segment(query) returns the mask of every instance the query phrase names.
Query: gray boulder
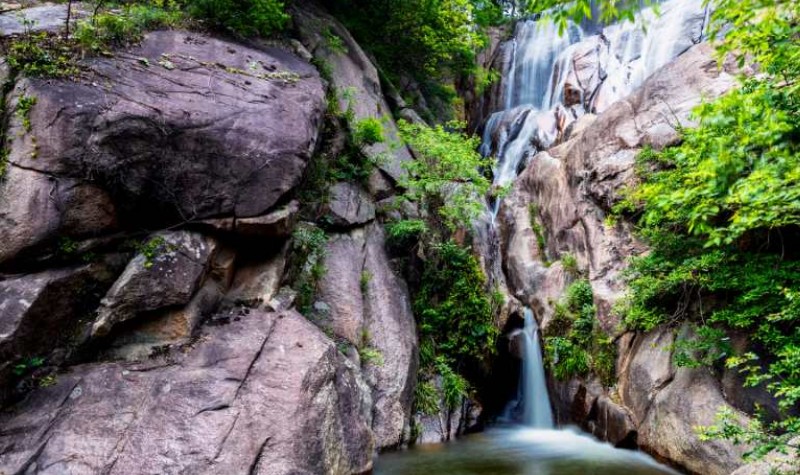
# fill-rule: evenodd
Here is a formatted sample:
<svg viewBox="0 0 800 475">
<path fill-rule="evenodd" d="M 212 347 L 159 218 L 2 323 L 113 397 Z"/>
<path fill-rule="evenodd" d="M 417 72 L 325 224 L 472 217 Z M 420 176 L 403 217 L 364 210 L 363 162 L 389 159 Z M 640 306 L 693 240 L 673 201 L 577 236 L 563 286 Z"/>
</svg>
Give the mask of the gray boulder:
<svg viewBox="0 0 800 475">
<path fill-rule="evenodd" d="M 328 216 L 332 225 L 339 227 L 350 227 L 367 223 L 375 218 L 375 205 L 370 195 L 358 186 L 352 183 L 340 182 L 332 186 L 329 191 L 329 196 L 327 206 Z"/>
<path fill-rule="evenodd" d="M 74 346 L 79 343 L 86 323 L 81 321 L 82 317 L 93 309 L 124 264 L 119 256 L 111 256 L 104 261 L 68 268 L 48 270 L 37 273 L 7 277 L 0 281 L 0 394 L 4 390 L 10 376 L 11 368 L 19 359 L 29 357 L 47 357 L 54 349 Z"/>
<path fill-rule="evenodd" d="M 0 414 L 0 472 L 35 474 L 96 474 L 167 473 L 288 475 L 293 474 L 342 474 L 363 473 L 371 468 L 373 450 L 369 391 L 355 369 L 320 331 L 295 312 L 275 313 L 255 312 L 229 324 L 207 328 L 196 344 L 144 364 L 80 365 L 59 376 L 56 385 L 35 391 L 17 405 Z"/>
<path fill-rule="evenodd" d="M 92 327 L 92 336 L 103 336 L 109 333 L 115 325 L 133 319 L 142 314 L 169 307 L 188 303 L 201 283 L 216 248 L 215 242 L 201 235 L 184 231 L 160 233 L 151 238 L 145 246 L 149 247 L 148 252 L 141 252 L 135 256 L 102 300 Z"/>
<path fill-rule="evenodd" d="M 323 90 L 317 72 L 308 64 L 279 48 L 254 49 L 195 33 L 164 31 L 148 33 L 141 45 L 109 58 L 95 58 L 85 62 L 90 72 L 80 81 L 20 80 L 10 94 L 10 107 L 23 96 L 37 98 L 29 114 L 32 130 L 26 130 L 15 113 L 8 132 L 10 174 L 0 188 L 0 218 L 13 225 L 0 228 L 0 262 L 59 233 L 70 235 L 109 232 L 113 220 L 92 218 L 101 209 L 113 209 L 112 215 L 128 226 L 152 228 L 189 221 L 228 216 L 243 218 L 264 215 L 299 182 L 307 161 L 315 149 L 324 106 Z M 80 205 L 83 201 L 70 192 L 85 182 L 97 188 L 82 200 L 109 201 L 113 206 Z M 94 223 L 83 230 L 73 230 L 63 221 Z M 76 207 L 61 206 L 71 198 Z M 45 197 L 56 196 L 51 204 Z"/>
<path fill-rule="evenodd" d="M 47 4 L 31 7 L 6 11 L 0 15 L 0 34 L 3 36 L 21 35 L 27 31 L 42 31 L 55 32 L 64 28 L 67 16 L 67 4 Z M 85 17 L 86 13 L 76 1 L 71 14 L 71 21 Z"/>
</svg>

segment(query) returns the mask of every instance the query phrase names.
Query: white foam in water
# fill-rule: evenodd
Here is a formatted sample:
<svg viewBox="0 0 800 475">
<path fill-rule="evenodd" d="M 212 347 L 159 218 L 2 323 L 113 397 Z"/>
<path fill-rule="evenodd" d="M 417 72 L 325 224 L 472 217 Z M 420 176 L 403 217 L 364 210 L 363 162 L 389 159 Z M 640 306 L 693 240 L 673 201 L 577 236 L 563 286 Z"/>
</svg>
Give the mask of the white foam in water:
<svg viewBox="0 0 800 475">
<path fill-rule="evenodd" d="M 555 139 L 551 125 L 554 108 L 563 107 L 563 93 L 567 79 L 574 67 L 573 52 L 587 41 L 599 44 L 600 64 L 605 78 L 601 86 L 604 104 L 581 104 L 570 109 L 573 118 L 586 112 L 601 112 L 603 108 L 631 93 L 660 68 L 702 39 L 708 13 L 707 9 L 700 0 L 668 0 L 659 4 L 660 16 L 651 7 L 637 14 L 635 22 L 625 22 L 604 27 L 600 35 L 589 35 L 581 26 L 570 23 L 565 33 L 560 35 L 557 26 L 551 22 L 529 20 L 518 23 L 514 37 L 505 51 L 507 68 L 503 75 L 504 110 L 493 113 L 485 125 L 481 150 L 484 156 L 495 155 L 494 185 L 505 185 L 513 181 L 523 160 L 527 157 L 532 159 L 539 151 L 552 145 Z M 521 130 L 518 120 L 526 113 Z"/>
<path fill-rule="evenodd" d="M 617 449 L 610 445 L 599 441 L 574 429 L 550 430 L 519 427 L 502 427 L 444 444 L 422 447 L 408 451 L 382 455 L 377 459 L 374 470 L 376 475 L 549 475 L 678 475 L 675 471 L 659 464 L 645 454 L 636 451 Z"/>
</svg>

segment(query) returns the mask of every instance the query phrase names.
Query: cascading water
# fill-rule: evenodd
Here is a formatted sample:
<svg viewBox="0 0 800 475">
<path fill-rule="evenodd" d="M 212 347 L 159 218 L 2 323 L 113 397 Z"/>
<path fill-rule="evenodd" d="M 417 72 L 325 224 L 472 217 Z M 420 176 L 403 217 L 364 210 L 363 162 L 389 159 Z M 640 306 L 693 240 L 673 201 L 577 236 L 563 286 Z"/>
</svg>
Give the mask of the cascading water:
<svg viewBox="0 0 800 475">
<path fill-rule="evenodd" d="M 707 8 L 696 0 L 667 0 L 659 3 L 659 14 L 651 8 L 640 11 L 636 16 L 636 21 L 604 26 L 593 24 L 582 25 L 570 24 L 562 36 L 552 23 L 529 20 L 518 23 L 514 37 L 504 45 L 505 51 L 502 91 L 504 109 L 491 114 L 485 123 L 480 151 L 485 156 L 495 156 L 494 185 L 500 187 L 512 183 L 520 169 L 536 159 L 536 155 L 562 140 L 568 125 L 586 113 L 600 113 L 617 100 L 629 94 L 655 72 L 694 44 L 702 40 L 708 14 Z M 524 408 L 523 422 L 536 427 L 552 427 L 552 420 L 542 366 L 542 361 L 535 321 L 530 311 L 526 309 L 524 337 L 526 341 L 523 368 L 523 400 L 518 403 Z M 476 235 L 491 282 L 505 283 L 499 252 L 499 239 L 495 221 L 501 205 L 499 198 L 487 210 L 486 215 L 478 227 Z"/>
<path fill-rule="evenodd" d="M 543 365 L 538 326 L 531 310 L 526 308 L 524 312 L 524 328 L 522 332 L 523 346 L 523 363 L 522 392 L 524 409 L 523 418 L 524 424 L 532 427 L 548 429 L 553 427 L 553 417 L 546 382 Z"/>
<path fill-rule="evenodd" d="M 518 23 L 514 37 L 504 47 L 505 55 L 503 77 L 503 109 L 492 113 L 484 126 L 481 150 L 484 156 L 495 156 L 494 184 L 500 186 L 513 182 L 522 163 L 533 158 L 539 151 L 550 147 L 560 139 L 568 124 L 586 113 L 600 113 L 615 101 L 629 94 L 652 74 L 694 44 L 702 40 L 708 14 L 707 7 L 697 0 L 668 0 L 659 4 L 659 14 L 649 7 L 636 15 L 636 21 L 605 26 L 570 24 L 562 36 L 553 23 L 529 20 Z M 598 34 L 588 35 L 594 29 L 601 30 Z"/>
</svg>

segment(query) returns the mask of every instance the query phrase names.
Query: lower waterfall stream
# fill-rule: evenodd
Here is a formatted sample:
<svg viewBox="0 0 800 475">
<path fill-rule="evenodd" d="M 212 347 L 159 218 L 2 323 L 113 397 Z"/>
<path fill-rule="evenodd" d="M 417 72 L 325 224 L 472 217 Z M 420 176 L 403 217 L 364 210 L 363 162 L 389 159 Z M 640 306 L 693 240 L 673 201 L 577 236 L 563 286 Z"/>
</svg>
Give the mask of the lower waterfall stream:
<svg viewBox="0 0 800 475">
<path fill-rule="evenodd" d="M 660 464 L 641 452 L 615 448 L 609 444 L 601 442 L 575 428 L 553 429 L 553 419 L 544 374 L 538 330 L 531 311 L 525 310 L 525 328 L 521 330 L 523 342 L 523 366 L 520 397 L 523 408 L 521 422 L 500 424 L 483 433 L 471 435 L 450 443 L 423 445 L 407 451 L 385 454 L 377 459 L 374 471 L 376 475 L 428 475 L 432 474 L 469 475 L 617 475 L 623 472 L 627 475 L 668 475 L 678 473 Z"/>
<path fill-rule="evenodd" d="M 466 475 L 617 475 L 672 475 L 676 472 L 660 464 L 641 452 L 615 448 L 573 428 L 554 429 L 552 412 L 544 374 L 538 328 L 530 310 L 525 310 L 525 328 L 520 331 L 523 343 L 523 368 L 521 378 L 519 401 L 512 401 L 509 406 L 522 404 L 521 421 L 502 423 L 482 433 L 470 435 L 453 442 L 419 446 L 407 451 L 385 454 L 377 459 L 374 471 L 375 475 L 429 475 L 433 474 Z M 507 413 L 515 413 L 512 408 Z"/>
</svg>

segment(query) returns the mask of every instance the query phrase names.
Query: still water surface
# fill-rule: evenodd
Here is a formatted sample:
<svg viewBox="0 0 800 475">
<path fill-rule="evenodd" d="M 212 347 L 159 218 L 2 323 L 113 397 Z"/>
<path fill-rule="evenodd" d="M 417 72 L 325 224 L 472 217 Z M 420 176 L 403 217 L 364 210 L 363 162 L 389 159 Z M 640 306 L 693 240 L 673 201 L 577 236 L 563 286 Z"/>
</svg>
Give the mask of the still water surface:
<svg viewBox="0 0 800 475">
<path fill-rule="evenodd" d="M 546 430 L 523 427 L 504 427 L 469 436 L 450 443 L 425 446 L 406 451 L 386 454 L 376 460 L 374 475 L 594 475 L 678 475 L 675 471 L 658 464 L 651 458 L 640 452 L 616 449 L 577 431 L 569 430 Z"/>
</svg>

